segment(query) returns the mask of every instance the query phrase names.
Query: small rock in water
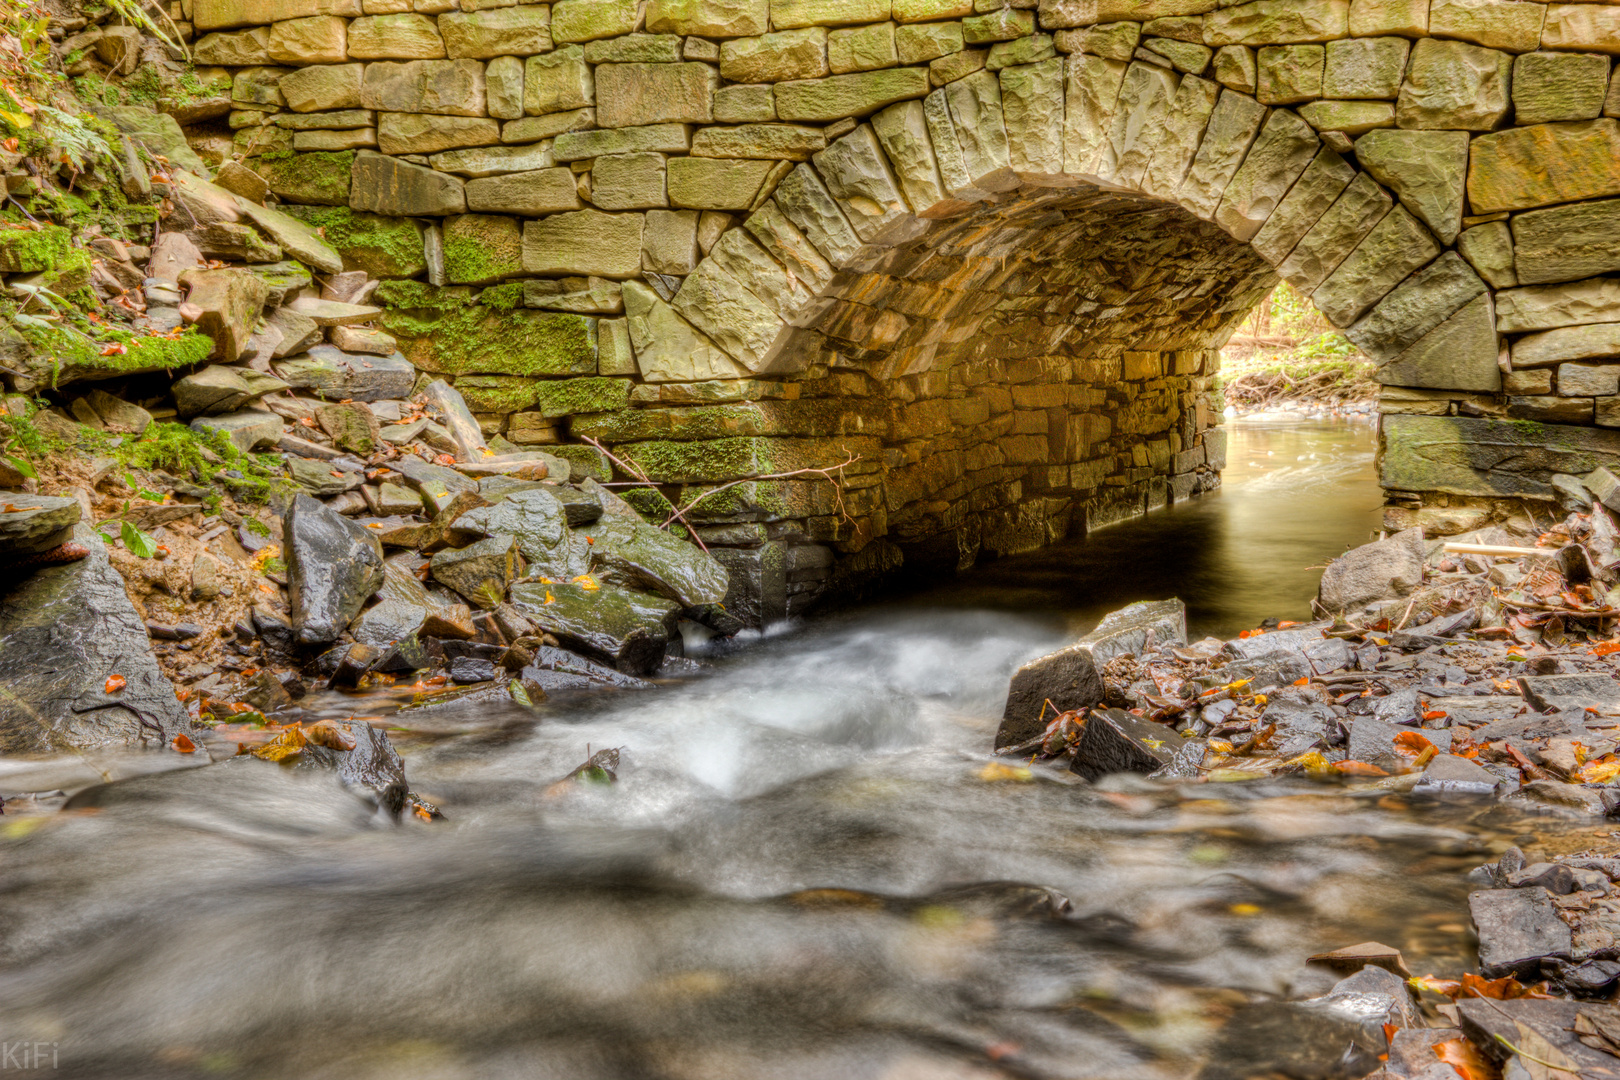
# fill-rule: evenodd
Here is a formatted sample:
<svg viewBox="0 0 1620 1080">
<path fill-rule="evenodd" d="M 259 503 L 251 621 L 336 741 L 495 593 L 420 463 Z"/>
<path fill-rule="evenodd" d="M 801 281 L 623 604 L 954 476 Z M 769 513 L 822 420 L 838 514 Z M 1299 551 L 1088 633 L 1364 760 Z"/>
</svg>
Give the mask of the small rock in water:
<svg viewBox="0 0 1620 1080">
<path fill-rule="evenodd" d="M 450 674 L 452 682 L 466 684 L 492 681 L 498 676 L 497 666 L 489 660 L 466 656 L 455 658 L 451 665 Z"/>
<path fill-rule="evenodd" d="M 1167 765 L 1180 747 L 1180 738 L 1172 729 L 1139 719 L 1119 709 L 1094 710 L 1088 717 L 1070 770 L 1093 782 L 1106 774 L 1122 772 L 1150 773 Z"/>
</svg>

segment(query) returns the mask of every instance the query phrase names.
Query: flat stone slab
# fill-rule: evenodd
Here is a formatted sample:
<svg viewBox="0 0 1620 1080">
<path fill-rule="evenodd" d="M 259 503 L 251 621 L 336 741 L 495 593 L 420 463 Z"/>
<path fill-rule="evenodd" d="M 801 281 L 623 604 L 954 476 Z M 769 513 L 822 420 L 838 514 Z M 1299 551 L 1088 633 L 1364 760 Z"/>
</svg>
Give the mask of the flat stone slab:
<svg viewBox="0 0 1620 1080">
<path fill-rule="evenodd" d="M 1491 890 L 1472 893 L 1469 897 L 1470 912 L 1480 938 L 1479 955 L 1482 972 L 1489 978 L 1510 974 L 1526 977 L 1536 975 L 1541 958 L 1569 959 L 1573 948 L 1572 931 L 1559 915 L 1547 890 L 1539 887 Z"/>
<path fill-rule="evenodd" d="M 384 356 L 346 353 L 332 346 L 316 345 L 307 354 L 274 364 L 275 373 L 292 387 L 315 390 L 320 396 L 334 400 L 373 401 L 408 397 L 416 376 L 416 370 L 401 353 Z"/>
<path fill-rule="evenodd" d="M 1094 711 L 1088 716 L 1071 768 L 1072 772 L 1094 781 L 1107 774 L 1121 772 L 1152 773 L 1168 765 L 1182 745 L 1181 736 L 1171 728 L 1139 719 L 1120 709 Z"/>
<path fill-rule="evenodd" d="M 18 492 L 0 492 L 0 552 L 19 556 L 46 550 L 71 540 L 73 526 L 80 520 L 82 511 L 78 499 L 35 495 Z"/>
</svg>

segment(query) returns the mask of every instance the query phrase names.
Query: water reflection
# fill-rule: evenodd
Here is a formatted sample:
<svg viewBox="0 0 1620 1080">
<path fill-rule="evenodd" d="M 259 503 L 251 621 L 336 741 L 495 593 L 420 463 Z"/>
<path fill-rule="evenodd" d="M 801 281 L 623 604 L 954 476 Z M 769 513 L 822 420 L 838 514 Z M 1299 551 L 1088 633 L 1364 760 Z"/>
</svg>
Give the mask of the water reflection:
<svg viewBox="0 0 1620 1080">
<path fill-rule="evenodd" d="M 1059 622 L 1141 596 L 1186 595 L 1205 630 L 1288 612 L 1310 595 L 1302 567 L 1361 539 L 1373 511 L 1365 435 L 1324 431 L 1239 438 L 1224 494 L 1047 554 L 1001 563 L 926 598 L 827 619 L 716 662 L 712 676 L 658 691 L 472 720 L 470 733 L 394 731 L 416 788 L 449 812 L 445 824 L 388 826 L 322 778 L 253 760 L 139 778 L 82 798 L 87 808 L 0 829 L 0 1038 L 58 1043 L 58 1076 L 621 1080 L 1163 1078 L 1191 1075 L 1223 1018 L 1252 996 L 1316 993 L 1333 978 L 1303 964 L 1309 953 L 1371 939 L 1403 948 L 1413 966 L 1455 969 L 1469 959 L 1461 874 L 1503 841 L 1466 807 L 1408 807 L 1400 798 L 1297 780 L 1163 790 L 1130 777 L 1091 787 L 1060 771 L 1002 783 L 980 775 L 1012 668 L 1066 638 Z M 593 749 L 624 747 L 617 785 L 555 784 Z M 1277 459 L 1311 444 L 1324 472 Z M 1227 573 L 1262 596 L 1222 599 Z"/>
</svg>

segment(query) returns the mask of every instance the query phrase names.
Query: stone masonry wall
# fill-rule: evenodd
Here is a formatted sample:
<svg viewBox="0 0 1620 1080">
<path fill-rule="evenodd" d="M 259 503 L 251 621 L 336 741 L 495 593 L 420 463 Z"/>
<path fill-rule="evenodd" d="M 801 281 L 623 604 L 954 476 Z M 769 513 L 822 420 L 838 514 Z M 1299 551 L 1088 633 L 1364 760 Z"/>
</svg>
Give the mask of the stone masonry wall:
<svg viewBox="0 0 1620 1080">
<path fill-rule="evenodd" d="M 902 559 L 962 566 L 1214 486 L 1225 454 L 1207 393 L 1221 344 L 1280 275 L 1379 362 L 1386 414 L 1383 483 L 1398 497 L 1551 497 L 1550 476 L 1620 459 L 1620 280 L 1620 165 L 1620 4 L 1505 0 L 639 0 L 178 0 L 199 63 L 230 70 L 234 150 L 356 267 L 383 278 L 384 327 L 418 369 L 451 376 L 489 431 L 520 445 L 577 446 L 587 434 L 641 465 L 677 502 L 719 482 L 856 459 L 839 488 L 806 478 L 749 482 L 702 504 L 697 517 L 768 615 L 826 580 L 834 549 L 873 570 Z"/>
</svg>

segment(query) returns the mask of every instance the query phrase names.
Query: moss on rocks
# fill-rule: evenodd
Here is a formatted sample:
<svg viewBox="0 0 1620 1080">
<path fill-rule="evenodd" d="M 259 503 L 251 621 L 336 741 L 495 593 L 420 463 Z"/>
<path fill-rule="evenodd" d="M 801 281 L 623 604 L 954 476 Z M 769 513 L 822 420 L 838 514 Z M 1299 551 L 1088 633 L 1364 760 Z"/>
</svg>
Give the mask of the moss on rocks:
<svg viewBox="0 0 1620 1080">
<path fill-rule="evenodd" d="M 38 230 L 25 228 L 0 230 L 0 273 L 32 273 L 52 270 L 69 257 L 72 251 L 70 233 L 66 228 L 52 225 Z"/>
<path fill-rule="evenodd" d="M 507 414 L 524 410 L 532 406 L 536 397 L 536 381 L 522 376 L 498 375 L 469 375 L 455 379 L 455 388 L 462 396 L 470 410 L 476 413 L 488 413 Z"/>
<path fill-rule="evenodd" d="M 163 335 L 142 336 L 118 329 L 98 328 L 94 337 L 66 327 L 47 330 L 29 329 L 22 332 L 33 351 L 32 366 L 46 384 L 54 387 L 72 382 L 102 379 L 185 367 L 203 361 L 213 350 L 214 342 L 191 326 L 174 337 Z M 114 347 L 122 347 L 123 351 L 102 355 Z"/>
<path fill-rule="evenodd" d="M 628 407 L 631 382 L 627 378 L 587 377 L 561 380 L 548 380 L 537 384 L 533 401 L 544 416 L 551 418 L 581 413 L 597 413 L 617 411 Z"/>
<path fill-rule="evenodd" d="M 386 309 L 378 321 L 383 329 L 396 338 L 400 351 L 418 367 L 437 374 L 498 374 L 531 376 L 594 375 L 596 371 L 596 320 L 583 316 L 518 308 L 521 286 L 500 286 L 485 290 L 475 299 L 466 287 L 438 288 L 417 282 L 390 282 L 379 288 L 375 301 Z"/>
<path fill-rule="evenodd" d="M 483 284 L 495 282 L 522 273 L 522 238 L 517 219 L 498 215 L 466 214 L 447 219 L 443 233 L 445 278 L 455 284 Z"/>
<path fill-rule="evenodd" d="M 285 205 L 282 210 L 319 231 L 327 243 L 337 250 L 343 261 L 345 270 L 361 270 L 376 278 L 410 278 L 426 272 L 422 225 L 414 219 L 357 213 L 344 206 L 313 206 Z"/>
<path fill-rule="evenodd" d="M 348 208 L 355 151 L 332 151 L 284 154 L 269 153 L 247 163 L 264 178 L 273 192 L 284 200 L 297 203 Z"/>
</svg>

